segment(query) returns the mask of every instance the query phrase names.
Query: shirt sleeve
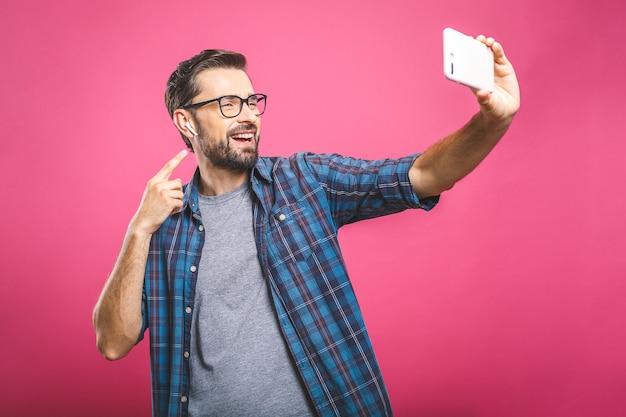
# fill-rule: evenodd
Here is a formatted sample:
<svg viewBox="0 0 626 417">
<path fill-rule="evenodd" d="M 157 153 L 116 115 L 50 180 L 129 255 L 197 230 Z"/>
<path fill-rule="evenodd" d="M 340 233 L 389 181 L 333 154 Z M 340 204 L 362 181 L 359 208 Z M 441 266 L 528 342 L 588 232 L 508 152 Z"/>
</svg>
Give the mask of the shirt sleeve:
<svg viewBox="0 0 626 417">
<path fill-rule="evenodd" d="M 439 202 L 439 196 L 431 197 L 420 200 L 415 193 L 409 178 L 409 171 L 414 161 L 420 154 L 416 154 L 397 159 L 367 160 L 346 157 L 338 155 L 323 155 L 305 154 L 303 157 L 326 191 L 330 209 L 338 226 L 395 213 L 411 208 L 418 208 L 429 211 Z"/>
<path fill-rule="evenodd" d="M 147 302 L 146 290 L 145 285 L 144 285 L 142 293 L 142 326 L 136 343 L 138 343 L 143 340 L 145 332 L 146 331 L 148 327 Z"/>
<path fill-rule="evenodd" d="M 149 310 L 148 295 L 147 283 L 151 282 L 148 279 L 150 267 L 150 256 L 148 256 L 146 267 L 142 292 L 142 303 L 141 307 L 142 317 L 142 326 L 136 344 L 143 340 L 145 333 L 149 326 Z M 156 235 L 153 235 L 150 244 L 149 252 L 157 250 L 155 249 L 156 245 Z"/>
</svg>

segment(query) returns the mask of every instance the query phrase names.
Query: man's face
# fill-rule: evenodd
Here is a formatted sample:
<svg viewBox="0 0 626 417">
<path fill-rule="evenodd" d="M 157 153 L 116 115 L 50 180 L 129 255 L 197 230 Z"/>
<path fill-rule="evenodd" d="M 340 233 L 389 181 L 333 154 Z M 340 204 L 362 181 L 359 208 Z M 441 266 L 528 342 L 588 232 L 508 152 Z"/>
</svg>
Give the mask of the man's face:
<svg viewBox="0 0 626 417">
<path fill-rule="evenodd" d="M 258 157 L 258 144 L 260 137 L 260 118 L 244 103 L 240 115 L 228 119 L 221 114 L 217 101 L 196 109 L 191 115 L 198 134 L 194 146 L 194 151 L 198 157 L 204 157 L 212 166 L 237 170 L 247 170 L 254 166 Z M 201 86 L 201 92 L 191 102 L 196 103 L 228 95 L 235 95 L 245 99 L 254 93 L 251 81 L 244 71 L 231 69 L 208 69 L 198 75 L 198 81 Z"/>
</svg>

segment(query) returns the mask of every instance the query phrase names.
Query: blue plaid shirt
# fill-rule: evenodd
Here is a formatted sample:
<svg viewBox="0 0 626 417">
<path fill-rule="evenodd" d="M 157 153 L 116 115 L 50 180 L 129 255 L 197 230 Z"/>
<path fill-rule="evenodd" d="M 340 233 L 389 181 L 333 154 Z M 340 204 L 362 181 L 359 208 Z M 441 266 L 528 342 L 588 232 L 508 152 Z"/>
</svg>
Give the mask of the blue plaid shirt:
<svg viewBox="0 0 626 417">
<path fill-rule="evenodd" d="M 250 179 L 255 196 L 253 206 L 258 257 L 270 290 L 279 323 L 310 398 L 320 416 L 388 416 L 392 413 L 387 393 L 339 247 L 337 232 L 342 225 L 418 207 L 429 210 L 437 203 L 437 197 L 420 202 L 414 193 L 407 174 L 416 155 L 396 160 L 366 161 L 334 155 L 300 153 L 287 158 L 259 158 Z M 144 282 L 142 340 L 145 329 L 150 328 L 153 411 L 154 416 L 186 416 L 188 407 L 190 334 L 197 272 L 205 236 L 198 204 L 198 171 L 192 181 L 184 187 L 183 209 L 168 218 L 152 237 Z"/>
</svg>

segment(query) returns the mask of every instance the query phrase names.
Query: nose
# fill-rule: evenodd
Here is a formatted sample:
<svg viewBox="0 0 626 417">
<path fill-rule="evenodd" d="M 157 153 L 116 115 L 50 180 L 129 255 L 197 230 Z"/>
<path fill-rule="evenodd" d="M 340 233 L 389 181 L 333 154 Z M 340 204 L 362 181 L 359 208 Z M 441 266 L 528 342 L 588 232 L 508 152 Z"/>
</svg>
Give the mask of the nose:
<svg viewBox="0 0 626 417">
<path fill-rule="evenodd" d="M 252 122 L 256 121 L 257 117 L 258 117 L 253 110 L 249 107 L 248 103 L 243 103 L 241 111 L 237 118 L 237 120 L 241 123 L 248 122 Z"/>
</svg>

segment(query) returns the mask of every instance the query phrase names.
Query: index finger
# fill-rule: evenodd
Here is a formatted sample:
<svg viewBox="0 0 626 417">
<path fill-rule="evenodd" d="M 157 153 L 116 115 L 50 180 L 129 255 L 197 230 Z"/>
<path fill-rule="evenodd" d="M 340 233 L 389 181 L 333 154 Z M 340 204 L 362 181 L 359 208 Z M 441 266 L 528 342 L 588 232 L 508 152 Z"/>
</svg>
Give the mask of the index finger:
<svg viewBox="0 0 626 417">
<path fill-rule="evenodd" d="M 160 171 L 156 174 L 154 178 L 160 180 L 168 180 L 171 174 L 172 174 L 176 167 L 178 167 L 188 154 L 188 150 L 182 150 L 172 159 L 166 163 Z"/>
</svg>

